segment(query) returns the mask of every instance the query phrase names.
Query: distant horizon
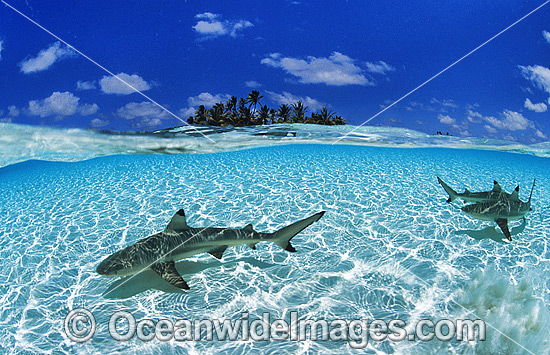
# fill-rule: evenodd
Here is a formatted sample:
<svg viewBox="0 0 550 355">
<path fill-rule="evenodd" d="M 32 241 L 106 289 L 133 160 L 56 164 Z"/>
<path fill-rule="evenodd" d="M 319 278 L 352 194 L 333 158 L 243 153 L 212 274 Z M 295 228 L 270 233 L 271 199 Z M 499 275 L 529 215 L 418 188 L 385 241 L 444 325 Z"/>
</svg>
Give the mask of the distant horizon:
<svg viewBox="0 0 550 355">
<path fill-rule="evenodd" d="M 472 136 L 456 136 L 447 131 L 426 132 L 412 128 L 398 126 L 394 126 L 382 123 L 370 123 L 362 125 L 350 124 L 334 126 L 310 123 L 279 123 L 260 125 L 242 126 L 238 127 L 232 126 L 223 127 L 215 126 L 187 124 L 183 124 L 155 129 L 135 129 L 121 130 L 111 129 L 103 127 L 99 128 L 91 127 L 78 127 L 58 126 L 42 124 L 33 124 L 10 122 L 0 122 L 0 124 L 24 126 L 40 128 L 56 129 L 63 130 L 63 129 L 89 131 L 99 133 L 128 135 L 154 134 L 160 131 L 167 131 L 179 128 L 186 128 L 193 133 L 193 128 L 203 128 L 220 129 L 220 130 L 229 129 L 268 128 L 280 125 L 303 125 L 307 128 L 309 126 L 314 126 L 327 129 L 328 130 L 339 127 L 348 127 L 348 130 L 355 132 L 357 128 L 369 128 L 367 127 L 377 128 L 413 131 L 419 133 L 429 136 L 435 136 L 471 139 L 486 139 L 503 142 L 503 143 L 520 144 L 528 147 L 533 145 L 550 143 L 550 140 L 533 143 L 515 141 L 498 138 L 491 138 Z M 348 137 L 344 136 L 347 131 L 342 134 L 343 139 Z M 208 135 L 203 137 L 207 140 Z M 195 132 L 200 132 L 200 129 Z M 211 141 L 215 144 L 217 142 Z M 361 133 L 361 131 L 356 132 Z"/>
<path fill-rule="evenodd" d="M 498 139 L 530 144 L 549 141 L 550 67 L 550 26 L 547 21 L 550 5 L 544 6 L 444 73 L 420 88 L 421 84 L 542 4 L 542 1 L 496 1 L 463 5 L 430 1 L 420 4 L 349 1 L 345 3 L 295 1 L 241 2 L 227 6 L 220 4 L 188 4 L 173 1 L 161 4 L 128 4 L 124 2 L 66 4 L 62 1 L 42 2 L 14 0 L 8 3 L 164 107 L 168 112 L 134 91 L 4 4 L 0 8 L 0 62 L 2 93 L 0 100 L 0 122 L 67 128 L 87 128 L 116 131 L 153 131 L 184 125 L 200 104 L 210 107 L 233 96 L 246 97 L 251 90 L 259 90 L 264 96 L 261 103 L 272 107 L 300 100 L 314 113 L 325 106 L 343 117 L 348 124 L 357 126 L 372 118 L 369 126 L 405 128 L 433 135 L 438 131 L 456 136 Z M 373 116 L 416 88 L 416 92 L 378 116 Z"/>
</svg>

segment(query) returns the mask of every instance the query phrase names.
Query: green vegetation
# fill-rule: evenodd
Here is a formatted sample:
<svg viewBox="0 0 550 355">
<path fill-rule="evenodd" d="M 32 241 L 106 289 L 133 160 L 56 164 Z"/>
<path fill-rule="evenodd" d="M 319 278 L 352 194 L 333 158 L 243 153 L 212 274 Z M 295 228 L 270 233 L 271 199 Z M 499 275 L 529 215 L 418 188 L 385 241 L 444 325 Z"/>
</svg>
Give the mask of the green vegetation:
<svg viewBox="0 0 550 355">
<path fill-rule="evenodd" d="M 207 110 L 203 105 L 199 106 L 196 111 L 194 116 L 190 116 L 187 121 L 189 124 L 219 126 L 236 126 L 234 127 L 280 123 L 307 123 L 327 125 L 345 125 L 344 119 L 333 112 L 324 107 L 319 112 L 313 113 L 308 117 L 307 114 L 308 107 L 299 101 L 291 105 L 282 104 L 276 110 L 260 104 L 260 100 L 263 98 L 258 90 L 254 90 L 249 93 L 247 98 L 239 98 L 232 96 L 225 104 L 221 102 L 215 104 L 212 108 Z"/>
</svg>

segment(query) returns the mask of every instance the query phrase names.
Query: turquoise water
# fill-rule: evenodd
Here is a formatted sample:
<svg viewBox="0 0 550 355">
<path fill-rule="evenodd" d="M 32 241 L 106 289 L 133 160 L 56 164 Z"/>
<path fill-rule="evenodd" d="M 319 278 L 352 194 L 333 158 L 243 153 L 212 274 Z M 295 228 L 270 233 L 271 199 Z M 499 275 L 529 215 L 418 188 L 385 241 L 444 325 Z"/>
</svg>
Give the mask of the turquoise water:
<svg viewBox="0 0 550 355">
<path fill-rule="evenodd" d="M 537 354 L 550 352 L 550 252 L 547 245 L 550 222 L 550 166 L 548 158 L 489 150 L 379 147 L 352 145 L 290 144 L 216 153 L 165 155 L 112 155 L 74 162 L 29 160 L 0 168 L 1 301 L 0 347 L 9 353 L 180 353 L 382 353 L 423 354 L 449 352 L 489 354 L 529 353 L 514 342 Z M 403 319 L 408 325 L 426 317 L 431 320 L 481 317 L 488 323 L 486 342 L 432 341 L 372 342 L 362 351 L 354 351 L 347 342 L 313 341 L 256 342 L 252 341 L 143 342 L 135 338 L 125 344 L 112 340 L 107 332 L 108 317 L 117 310 L 131 311 L 136 318 L 238 319 L 243 311 L 249 311 L 251 319 L 260 318 L 263 312 L 270 312 L 272 318 L 287 318 L 289 311 L 298 311 L 300 317 L 318 319 Z M 292 239 L 298 253 L 288 253 L 271 243 L 260 243 L 255 251 L 243 246 L 228 249 L 220 261 L 205 253 L 180 262 L 177 267 L 192 289 L 185 292 L 166 292 L 163 281 L 148 272 L 107 293 L 121 281 L 96 274 L 95 269 L 100 260 L 121 248 L 163 229 L 177 209 L 184 208 L 190 226 L 240 228 L 251 222 L 257 231 L 272 231 L 317 212 L 327 210 L 323 218 Z M 504 243 L 496 224 L 472 219 L 460 212 L 460 204 L 446 204 L 447 196 L 437 182 L 437 175 L 461 192 L 464 186 L 475 192 L 490 189 L 495 178 L 508 193 L 520 183 L 520 198 L 526 201 L 533 179 L 537 178 L 532 211 L 527 216 L 527 223 L 511 222 L 513 243 Z M 63 318 L 75 307 L 85 307 L 94 313 L 99 328 L 91 341 L 77 345 L 64 337 Z M 68 151 L 49 160 L 72 160 Z"/>
</svg>

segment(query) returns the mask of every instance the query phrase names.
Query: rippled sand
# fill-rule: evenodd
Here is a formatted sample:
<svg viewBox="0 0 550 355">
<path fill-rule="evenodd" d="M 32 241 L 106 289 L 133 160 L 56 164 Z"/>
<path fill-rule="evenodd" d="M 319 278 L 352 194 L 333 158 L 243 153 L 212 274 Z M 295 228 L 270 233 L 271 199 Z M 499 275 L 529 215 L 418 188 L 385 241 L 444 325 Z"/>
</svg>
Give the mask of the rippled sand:
<svg viewBox="0 0 550 355">
<path fill-rule="evenodd" d="M 107 330 L 108 317 L 117 310 L 128 310 L 138 318 L 238 319 L 243 311 L 249 311 L 251 320 L 269 311 L 272 318 L 284 318 L 294 309 L 304 318 L 322 319 L 399 318 L 410 324 L 422 318 L 484 318 L 488 323 L 487 342 L 437 342 L 369 343 L 366 352 L 421 354 L 449 352 L 464 353 L 522 353 L 523 349 L 488 325 L 493 326 L 536 354 L 550 351 L 547 336 L 550 330 L 550 252 L 547 247 L 550 224 L 550 167 L 547 158 L 491 151 L 425 148 L 414 149 L 302 144 L 201 155 L 117 155 L 73 163 L 29 161 L 0 168 L 0 281 L 0 347 L 12 352 L 75 353 L 113 353 L 117 351 L 142 354 L 169 353 L 357 353 L 345 342 L 198 342 L 144 343 L 136 339 L 121 344 L 111 339 Z M 289 253 L 270 243 L 260 243 L 255 251 L 243 246 L 228 249 L 220 261 L 205 253 L 178 263 L 177 267 L 192 289 L 183 293 L 169 288 L 154 273 L 144 273 L 107 294 L 121 279 L 100 277 L 94 270 L 99 261 L 113 252 L 164 228 L 173 214 L 184 207 L 190 226 L 241 227 L 251 222 L 257 231 L 272 231 L 324 209 L 325 216 L 293 239 L 297 253 Z M 494 178 L 509 192 L 520 183 L 520 198 L 526 200 L 533 178 L 538 178 L 527 223 L 511 222 L 513 243 L 506 243 L 496 224 L 472 219 L 460 212 L 460 204 L 446 204 L 447 196 L 436 180 L 437 175 L 461 192 L 465 186 L 472 191 L 490 190 Z M 94 313 L 99 325 L 97 334 L 89 343 L 74 345 L 63 336 L 63 319 L 71 309 L 84 306 Z"/>
</svg>

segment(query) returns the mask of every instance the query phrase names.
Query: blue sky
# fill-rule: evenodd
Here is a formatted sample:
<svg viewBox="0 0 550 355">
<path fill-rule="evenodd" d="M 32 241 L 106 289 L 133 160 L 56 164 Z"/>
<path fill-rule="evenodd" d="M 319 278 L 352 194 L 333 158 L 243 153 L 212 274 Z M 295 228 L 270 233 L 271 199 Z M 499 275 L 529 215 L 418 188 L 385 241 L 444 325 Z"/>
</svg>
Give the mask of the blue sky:
<svg viewBox="0 0 550 355">
<path fill-rule="evenodd" d="M 342 1 L 192 1 L 135 2 L 123 1 L 87 2 L 6 0 L 13 6 L 112 72 L 119 75 L 148 96 L 185 120 L 199 104 L 211 105 L 232 95 L 245 96 L 254 89 L 263 93 L 262 103 L 271 106 L 302 100 L 314 111 L 326 106 L 357 126 L 538 6 L 542 1 Z M 440 131 L 454 135 L 507 139 L 530 143 L 550 140 L 549 108 L 550 82 L 550 3 L 368 123 L 404 127 L 430 133 Z M 180 121 L 131 90 L 5 5 L 0 3 L 0 121 L 38 125 L 125 130 L 150 130 L 180 125 Z"/>
</svg>

